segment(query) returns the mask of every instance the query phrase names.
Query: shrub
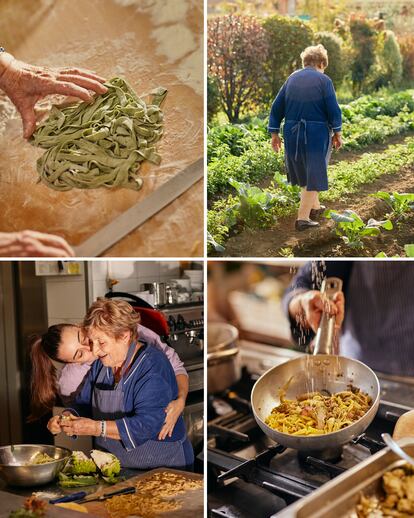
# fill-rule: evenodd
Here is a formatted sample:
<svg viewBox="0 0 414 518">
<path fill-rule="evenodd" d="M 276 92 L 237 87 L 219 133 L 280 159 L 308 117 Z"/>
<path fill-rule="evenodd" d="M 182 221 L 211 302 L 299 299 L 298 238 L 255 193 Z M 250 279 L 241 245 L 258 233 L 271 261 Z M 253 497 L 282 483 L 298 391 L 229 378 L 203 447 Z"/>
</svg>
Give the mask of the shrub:
<svg viewBox="0 0 414 518">
<path fill-rule="evenodd" d="M 377 52 L 377 61 L 372 73 L 372 77 L 368 81 L 374 89 L 377 89 L 386 86 L 397 86 L 400 84 L 402 77 L 402 57 L 398 43 L 394 34 L 392 31 L 383 31 L 378 35 Z"/>
<path fill-rule="evenodd" d="M 269 49 L 265 67 L 266 73 L 265 78 L 266 84 L 263 86 L 264 98 L 269 101 L 274 98 L 289 75 L 301 66 L 300 54 L 305 48 L 313 43 L 313 32 L 309 25 L 296 18 L 291 18 L 275 15 L 264 19 L 263 26 L 266 32 Z M 256 56 L 261 59 L 259 52 Z"/>
<path fill-rule="evenodd" d="M 315 35 L 315 43 L 323 45 L 328 52 L 328 58 L 329 64 L 326 70 L 326 74 L 330 77 L 334 84 L 335 88 L 338 88 L 343 81 L 345 72 L 344 59 L 342 48 L 342 40 L 336 34 L 329 32 L 320 32 Z"/>
<path fill-rule="evenodd" d="M 399 40 L 400 49 L 402 56 L 403 78 L 405 82 L 412 83 L 414 80 L 414 35 L 409 35 L 404 37 L 400 37 Z"/>
<path fill-rule="evenodd" d="M 217 114 L 220 109 L 220 94 L 217 83 L 217 79 L 214 77 L 208 76 L 207 81 L 207 116 L 209 123 L 216 114 Z"/>
<path fill-rule="evenodd" d="M 264 29 L 256 18 L 249 16 L 228 15 L 214 18 L 208 21 L 208 72 L 217 79 L 217 84 L 220 94 L 222 106 L 230 122 L 238 122 L 241 110 L 259 101 L 260 87 L 258 80 L 264 73 L 263 64 L 266 60 L 268 51 L 268 45 Z"/>
<path fill-rule="evenodd" d="M 366 19 L 353 17 L 350 21 L 350 30 L 352 41 L 352 54 L 351 73 L 354 96 L 358 96 L 364 88 L 371 68 L 375 64 L 376 32 Z"/>
</svg>

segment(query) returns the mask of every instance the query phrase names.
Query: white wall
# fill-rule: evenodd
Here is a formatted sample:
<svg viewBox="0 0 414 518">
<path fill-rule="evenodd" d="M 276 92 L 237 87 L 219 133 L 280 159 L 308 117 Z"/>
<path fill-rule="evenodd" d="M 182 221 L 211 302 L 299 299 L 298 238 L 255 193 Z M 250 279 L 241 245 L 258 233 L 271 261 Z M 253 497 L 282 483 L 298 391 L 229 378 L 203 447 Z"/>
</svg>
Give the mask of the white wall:
<svg viewBox="0 0 414 518">
<path fill-rule="evenodd" d="M 59 323 L 72 323 L 76 324 L 82 321 L 86 311 L 86 290 L 84 270 L 84 263 L 82 265 L 81 275 L 71 276 L 53 276 L 45 278 L 46 286 L 48 326 Z"/>
<path fill-rule="evenodd" d="M 115 291 L 120 291 L 134 293 L 140 291 L 140 285 L 144 283 L 155 282 L 163 282 L 174 278 L 178 278 L 180 274 L 180 263 L 177 261 L 95 261 L 90 264 L 90 300 L 92 301 L 100 296 L 104 296 L 108 289 L 106 281 L 108 277 L 118 280 L 120 282 L 112 288 Z"/>
</svg>

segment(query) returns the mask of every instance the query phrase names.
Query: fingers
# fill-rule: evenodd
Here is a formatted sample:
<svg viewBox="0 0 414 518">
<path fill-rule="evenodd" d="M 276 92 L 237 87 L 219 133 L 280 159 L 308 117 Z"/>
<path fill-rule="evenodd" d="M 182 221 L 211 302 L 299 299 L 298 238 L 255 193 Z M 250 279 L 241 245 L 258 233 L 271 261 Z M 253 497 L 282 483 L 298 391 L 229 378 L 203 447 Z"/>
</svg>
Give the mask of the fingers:
<svg viewBox="0 0 414 518">
<path fill-rule="evenodd" d="M 62 81 L 57 81 L 49 83 L 43 92 L 44 95 L 51 94 L 59 94 L 67 96 L 72 96 L 77 97 L 86 102 L 92 102 L 93 97 L 88 90 L 80 86 L 70 83 Z"/>
<path fill-rule="evenodd" d="M 23 128 L 23 137 L 26 139 L 30 138 L 34 132 L 36 128 L 36 115 L 34 109 L 34 104 L 25 104 L 21 106 L 18 105 L 17 107 L 19 111 L 22 118 Z"/>
<path fill-rule="evenodd" d="M 335 322 L 336 327 L 339 328 L 341 327 L 345 316 L 345 297 L 343 292 L 342 291 L 336 293 L 333 298 L 333 302 L 335 303 L 337 310 Z"/>
<path fill-rule="evenodd" d="M 91 90 L 99 94 L 103 94 L 108 91 L 107 87 L 102 84 L 101 82 L 94 79 L 89 78 L 71 74 L 60 74 L 57 79 L 60 81 L 75 84 L 86 89 Z"/>
<path fill-rule="evenodd" d="M 22 244 L 34 251 L 36 251 L 40 254 L 47 254 L 45 255 L 38 255 L 41 256 L 48 256 L 49 252 L 54 257 L 74 257 L 74 251 L 66 241 L 62 237 L 49 234 L 42 233 L 35 231 L 24 231 L 20 233 L 19 238 Z"/>
<path fill-rule="evenodd" d="M 99 82 L 102 83 L 106 82 L 106 79 L 98 75 L 91 71 L 79 68 L 75 68 L 65 67 L 67 68 L 58 69 L 59 74 L 64 75 L 71 75 L 82 76 L 82 77 L 91 79 Z"/>
<path fill-rule="evenodd" d="M 169 424 L 166 422 L 162 428 L 158 436 L 159 441 L 160 440 L 164 440 L 167 436 L 171 437 L 173 432 L 174 426 L 173 424 Z"/>
</svg>

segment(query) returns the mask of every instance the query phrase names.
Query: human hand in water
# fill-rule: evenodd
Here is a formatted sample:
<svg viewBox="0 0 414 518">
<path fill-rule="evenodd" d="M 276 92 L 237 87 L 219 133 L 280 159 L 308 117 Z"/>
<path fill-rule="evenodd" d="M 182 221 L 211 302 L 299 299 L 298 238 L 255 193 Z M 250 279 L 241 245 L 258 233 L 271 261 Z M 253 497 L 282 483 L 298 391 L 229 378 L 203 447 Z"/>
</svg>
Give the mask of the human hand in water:
<svg viewBox="0 0 414 518">
<path fill-rule="evenodd" d="M 175 400 L 171 401 L 168 405 L 165 410 L 166 414 L 166 418 L 163 426 L 159 434 L 158 439 L 163 441 L 167 436 L 171 437 L 176 423 L 181 414 L 183 413 L 185 405 L 185 399 L 179 397 Z"/>
<path fill-rule="evenodd" d="M 67 242 L 62 238 L 51 234 L 47 234 L 34 231 L 24 230 L 26 231 L 7 233 L 0 233 L 0 256 L 5 257 L 72 257 L 75 255 L 73 250 Z"/>
<path fill-rule="evenodd" d="M 27 139 L 32 135 L 36 128 L 35 104 L 41 99 L 50 94 L 59 94 L 77 97 L 84 101 L 89 102 L 94 98 L 90 91 L 100 94 L 106 93 L 107 89 L 103 84 L 106 80 L 92 72 L 77 68 L 51 68 L 31 65 L 17 60 L 10 53 L 0 53 L 0 87 L 7 95 L 20 113 L 23 123 L 23 136 Z"/>
<path fill-rule="evenodd" d="M 310 328 L 316 333 L 319 327 L 320 322 L 323 312 L 332 316 L 335 315 L 335 326 L 338 330 L 343 324 L 345 300 L 343 292 L 338 292 L 334 295 L 332 300 L 327 299 L 319 290 L 311 290 L 299 294 L 293 297 L 289 305 L 289 312 L 292 318 L 295 318 L 302 327 L 306 328 Z"/>
<path fill-rule="evenodd" d="M 277 153 L 280 151 L 281 147 L 282 144 L 281 139 L 278 133 L 272 133 L 271 145 L 272 145 L 273 150 Z"/>
</svg>

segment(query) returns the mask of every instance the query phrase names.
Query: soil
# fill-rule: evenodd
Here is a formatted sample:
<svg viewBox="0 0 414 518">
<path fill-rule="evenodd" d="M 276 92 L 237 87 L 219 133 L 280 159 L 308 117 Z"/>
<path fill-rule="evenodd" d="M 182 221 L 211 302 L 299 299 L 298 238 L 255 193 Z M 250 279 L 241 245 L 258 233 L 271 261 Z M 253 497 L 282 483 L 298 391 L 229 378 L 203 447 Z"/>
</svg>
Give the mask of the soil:
<svg viewBox="0 0 414 518">
<path fill-rule="evenodd" d="M 404 244 L 414 243 L 414 213 L 410 213 L 403 221 L 397 222 L 393 221 L 394 229 L 390 231 L 383 230 L 377 238 L 364 238 L 364 249 L 351 249 L 343 244 L 342 240 L 333 232 L 334 224 L 331 220 L 321 218 L 319 229 L 300 232 L 294 230 L 296 214 L 279 220 L 273 228 L 265 230 L 256 230 L 244 229 L 240 233 L 229 238 L 226 244 L 225 256 L 236 257 L 272 257 L 289 256 L 302 257 L 357 256 L 372 257 L 381 252 L 385 252 L 387 256 L 404 255 Z M 387 205 L 381 200 L 372 197 L 369 195 L 380 190 L 391 192 L 414 192 L 414 167 L 406 167 L 396 174 L 383 175 L 375 181 L 361 187 L 360 191 L 349 196 L 346 202 L 333 202 L 325 204 L 328 209 L 342 210 L 351 209 L 358 213 L 365 222 L 370 218 L 385 219 L 388 211 Z"/>
</svg>

